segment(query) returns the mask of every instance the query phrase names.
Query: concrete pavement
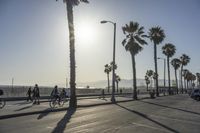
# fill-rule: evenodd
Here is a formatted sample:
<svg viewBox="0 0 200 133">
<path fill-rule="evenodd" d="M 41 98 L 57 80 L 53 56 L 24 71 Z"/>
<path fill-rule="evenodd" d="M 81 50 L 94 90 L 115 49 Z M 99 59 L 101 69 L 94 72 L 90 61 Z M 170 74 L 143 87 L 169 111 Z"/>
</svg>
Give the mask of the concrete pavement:
<svg viewBox="0 0 200 133">
<path fill-rule="evenodd" d="M 15 117 L 8 119 L 0 120 L 0 132 L 19 133 L 23 133 L 27 132 L 32 133 L 64 133 L 62 132 L 71 133 L 133 133 L 133 132 L 140 133 L 199 133 L 200 129 L 200 103 L 192 99 L 187 95 L 178 95 L 162 97 L 159 97 L 155 99 L 145 99 L 136 101 L 124 102 L 115 104 L 83 108 L 79 108 L 76 110 L 72 110 L 62 111 L 54 113 L 52 112 L 30 115 L 19 117 Z"/>
<path fill-rule="evenodd" d="M 50 108 L 48 100 L 46 100 L 42 99 L 40 105 L 33 105 L 32 102 L 22 101 L 7 101 L 5 106 L 4 108 L 0 110 L 0 119 L 4 119 L 8 118 L 21 116 L 25 115 L 38 114 L 46 112 L 54 112 L 67 110 L 68 106 L 69 106 L 69 102 L 65 103 L 63 107 L 59 107 L 55 108 L 54 109 Z M 88 107 L 100 105 L 111 104 L 110 97 L 107 97 L 103 99 L 95 96 L 96 97 L 90 97 L 78 98 L 77 105 L 78 103 L 78 107 Z M 124 96 L 116 96 L 116 101 L 119 102 L 123 102 L 132 101 L 132 95 L 126 95 Z M 140 99 L 147 98 L 150 96 L 146 94 L 144 95 L 138 95 L 139 100 Z"/>
</svg>

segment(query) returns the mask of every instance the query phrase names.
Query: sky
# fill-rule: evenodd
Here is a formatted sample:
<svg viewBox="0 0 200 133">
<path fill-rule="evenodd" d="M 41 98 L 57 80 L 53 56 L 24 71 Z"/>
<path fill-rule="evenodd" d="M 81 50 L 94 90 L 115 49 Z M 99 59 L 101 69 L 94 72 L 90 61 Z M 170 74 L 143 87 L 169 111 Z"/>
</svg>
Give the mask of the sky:
<svg viewBox="0 0 200 133">
<path fill-rule="evenodd" d="M 125 50 L 121 43 L 125 37 L 121 27 L 132 21 L 137 22 L 145 28 L 146 35 L 149 29 L 154 26 L 161 26 L 165 33 L 166 37 L 162 44 L 158 45 L 158 57 L 165 57 L 162 53 L 161 48 L 166 43 L 171 43 L 175 45 L 177 50 L 174 57 L 179 58 L 184 53 L 190 56 L 191 60 L 189 64 L 185 67 L 194 73 L 200 72 L 200 63 L 199 59 L 200 55 L 200 41 L 199 37 L 200 25 L 200 0 L 90 0 L 89 4 L 82 3 L 78 6 L 74 7 L 75 43 L 76 65 L 76 77 L 77 85 L 81 82 L 90 82 L 106 80 L 106 75 L 104 72 L 104 65 L 112 61 L 113 39 L 113 25 L 109 23 L 103 24 L 100 23 L 101 20 L 108 20 L 117 23 L 116 42 L 116 61 L 118 68 L 115 72 L 123 79 L 132 79 L 132 65 L 130 53 Z M 60 0 L 57 2 L 53 0 L 0 0 L 0 85 L 10 85 L 13 77 L 15 85 L 33 85 L 37 83 L 42 86 L 51 86 L 56 84 L 60 86 L 66 86 L 66 80 L 69 81 L 69 76 L 70 72 L 69 67 L 69 44 L 68 29 L 66 5 Z M 153 49 L 153 45 L 151 41 L 147 40 L 148 44 L 136 57 L 136 64 L 137 78 L 143 78 L 148 68 L 154 70 Z M 163 61 L 158 59 L 158 70 L 159 78 L 163 78 Z M 174 71 L 171 66 L 171 78 L 174 79 Z"/>
</svg>

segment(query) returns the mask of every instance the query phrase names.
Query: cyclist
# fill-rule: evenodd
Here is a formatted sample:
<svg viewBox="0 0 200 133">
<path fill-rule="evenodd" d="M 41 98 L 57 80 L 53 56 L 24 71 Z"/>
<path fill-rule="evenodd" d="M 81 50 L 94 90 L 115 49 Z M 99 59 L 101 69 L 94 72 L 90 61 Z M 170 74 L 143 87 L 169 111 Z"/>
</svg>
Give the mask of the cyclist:
<svg viewBox="0 0 200 133">
<path fill-rule="evenodd" d="M 51 94 L 52 97 L 55 98 L 56 101 L 58 98 L 58 102 L 60 105 L 60 100 L 61 100 L 60 96 L 57 85 L 56 85 L 52 91 Z"/>
</svg>

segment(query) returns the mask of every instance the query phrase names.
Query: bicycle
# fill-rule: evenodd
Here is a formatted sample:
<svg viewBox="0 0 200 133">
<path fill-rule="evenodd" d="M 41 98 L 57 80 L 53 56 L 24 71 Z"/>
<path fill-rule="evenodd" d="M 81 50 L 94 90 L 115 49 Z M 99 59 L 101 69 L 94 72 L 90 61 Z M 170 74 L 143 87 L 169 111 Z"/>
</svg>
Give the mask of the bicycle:
<svg viewBox="0 0 200 133">
<path fill-rule="evenodd" d="M 5 106 L 6 102 L 4 99 L 0 98 L 0 109 L 1 109 Z"/>
<path fill-rule="evenodd" d="M 68 102 L 70 100 L 65 96 L 60 96 L 60 100 L 59 102 L 59 98 L 54 96 L 52 97 L 51 98 L 51 99 L 49 103 L 50 107 L 52 108 L 63 107 L 64 103 Z"/>
</svg>

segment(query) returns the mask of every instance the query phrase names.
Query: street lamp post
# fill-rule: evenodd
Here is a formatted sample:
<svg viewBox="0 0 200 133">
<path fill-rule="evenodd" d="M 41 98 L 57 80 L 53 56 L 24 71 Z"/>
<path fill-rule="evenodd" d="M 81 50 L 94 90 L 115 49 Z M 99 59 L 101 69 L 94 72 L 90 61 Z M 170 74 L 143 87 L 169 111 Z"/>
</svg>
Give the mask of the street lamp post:
<svg viewBox="0 0 200 133">
<path fill-rule="evenodd" d="M 164 88 L 165 86 L 165 80 L 166 82 L 165 78 L 166 68 L 166 59 L 164 58 L 159 57 L 156 59 L 162 59 L 164 62 Z"/>
<path fill-rule="evenodd" d="M 112 94 L 111 99 L 112 103 L 115 103 L 116 102 L 114 94 L 115 92 L 115 48 L 116 34 L 116 23 L 115 23 L 111 21 L 108 21 L 104 20 L 100 22 L 103 24 L 106 23 L 110 23 L 114 25 L 114 33 L 113 48 L 113 62 L 112 77 Z"/>
</svg>

